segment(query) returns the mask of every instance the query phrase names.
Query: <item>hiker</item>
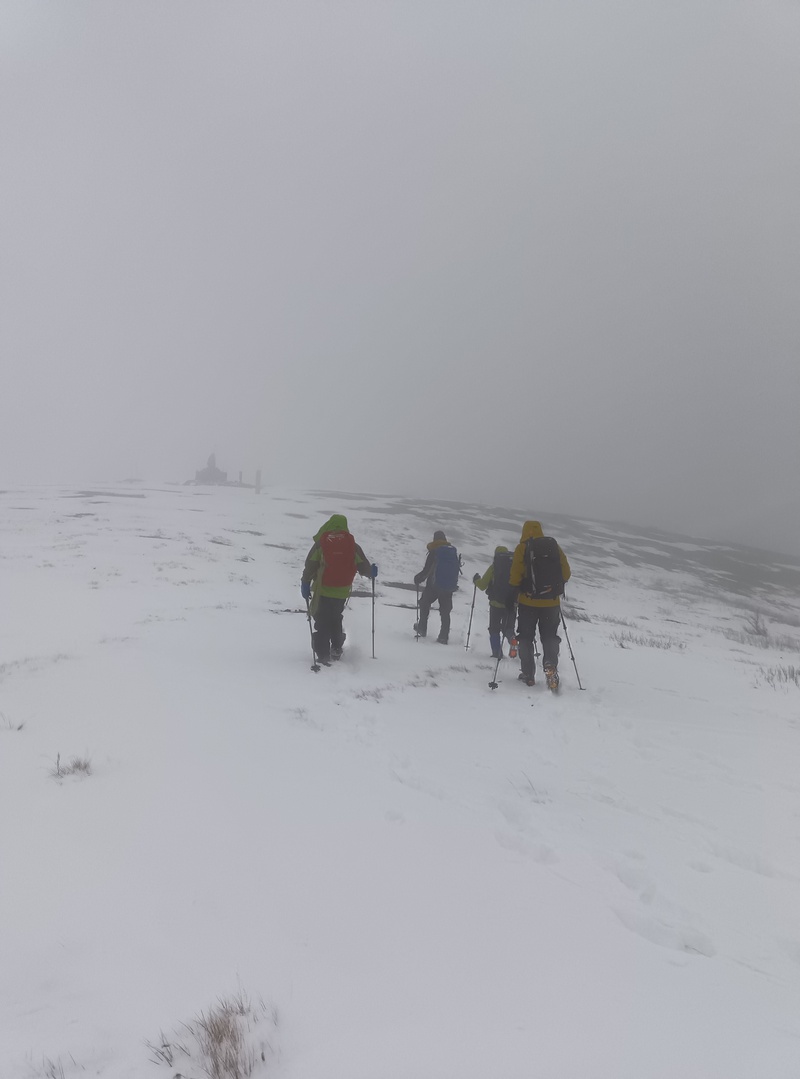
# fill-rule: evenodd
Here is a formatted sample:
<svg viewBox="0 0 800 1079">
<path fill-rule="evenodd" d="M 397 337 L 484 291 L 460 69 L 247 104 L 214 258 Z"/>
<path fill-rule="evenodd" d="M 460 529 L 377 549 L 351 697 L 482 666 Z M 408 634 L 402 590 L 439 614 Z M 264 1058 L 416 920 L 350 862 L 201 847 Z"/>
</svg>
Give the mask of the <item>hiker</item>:
<svg viewBox="0 0 800 1079">
<path fill-rule="evenodd" d="M 564 584 L 571 576 L 569 564 L 562 550 L 554 539 L 545 536 L 539 521 L 526 521 L 522 528 L 521 539 L 514 552 L 510 574 L 511 595 L 507 601 L 507 609 L 518 600 L 518 624 L 517 633 L 521 666 L 520 680 L 532 687 L 535 680 L 534 638 L 537 625 L 542 646 L 544 670 L 548 688 L 557 690 L 559 682 L 558 672 L 560 605 L 560 597 L 564 591 Z"/>
<path fill-rule="evenodd" d="M 313 648 L 319 662 L 327 664 L 332 660 L 341 658 L 345 637 L 343 629 L 343 612 L 356 572 L 365 577 L 377 578 L 377 566 L 369 561 L 349 531 L 346 517 L 335 513 L 320 529 L 314 537 L 314 542 L 306 559 L 301 582 L 301 594 L 309 605 L 309 613 L 314 619 Z"/>
<path fill-rule="evenodd" d="M 515 605 L 508 608 L 506 604 L 511 594 L 510 573 L 513 555 L 506 546 L 496 546 L 492 563 L 481 577 L 477 572 L 473 577 L 473 582 L 481 591 L 485 591 L 489 599 L 489 634 L 492 658 L 502 658 L 503 654 L 502 642 L 503 638 L 510 641 L 514 639 Z M 512 650 L 511 655 L 517 654 Z"/>
<path fill-rule="evenodd" d="M 448 543 L 444 532 L 439 530 L 434 533 L 433 541 L 427 545 L 428 554 L 422 571 L 414 577 L 414 583 L 418 588 L 424 582 L 425 586 L 419 600 L 419 619 L 414 628 L 417 635 L 423 637 L 427 636 L 427 623 L 432 604 L 438 601 L 441 625 L 437 643 L 448 644 L 453 592 L 457 589 L 461 563 L 456 547 Z"/>
</svg>

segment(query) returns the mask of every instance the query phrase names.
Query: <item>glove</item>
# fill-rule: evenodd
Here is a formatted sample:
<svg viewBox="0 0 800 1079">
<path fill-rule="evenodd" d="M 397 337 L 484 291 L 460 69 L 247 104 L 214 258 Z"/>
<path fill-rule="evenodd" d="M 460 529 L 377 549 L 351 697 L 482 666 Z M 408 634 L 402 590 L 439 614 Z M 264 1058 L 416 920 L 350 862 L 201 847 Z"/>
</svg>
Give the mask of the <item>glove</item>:
<svg viewBox="0 0 800 1079">
<path fill-rule="evenodd" d="M 478 584 L 480 580 L 480 575 L 477 573 L 475 573 L 472 579 L 474 584 Z"/>
<path fill-rule="evenodd" d="M 301 594 L 304 599 L 307 600 L 311 597 L 311 583 L 303 581 L 301 584 Z"/>
<path fill-rule="evenodd" d="M 417 587 L 419 587 L 421 583 L 421 579 L 420 575 L 416 575 L 414 578 L 414 582 Z"/>
<path fill-rule="evenodd" d="M 372 563 L 370 567 L 370 577 L 373 579 L 377 578 L 378 574 L 378 568 L 376 563 Z"/>
</svg>

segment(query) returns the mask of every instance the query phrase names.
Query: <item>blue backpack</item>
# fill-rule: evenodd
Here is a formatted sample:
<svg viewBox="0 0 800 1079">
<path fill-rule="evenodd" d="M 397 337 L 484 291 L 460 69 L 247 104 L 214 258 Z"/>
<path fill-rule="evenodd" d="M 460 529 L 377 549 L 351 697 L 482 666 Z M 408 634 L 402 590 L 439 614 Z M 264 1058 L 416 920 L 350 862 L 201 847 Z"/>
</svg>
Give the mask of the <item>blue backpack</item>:
<svg viewBox="0 0 800 1079">
<path fill-rule="evenodd" d="M 435 562 L 433 581 L 435 587 L 443 591 L 452 592 L 458 588 L 458 581 L 461 570 L 461 560 L 455 547 L 449 544 L 434 548 Z"/>
</svg>

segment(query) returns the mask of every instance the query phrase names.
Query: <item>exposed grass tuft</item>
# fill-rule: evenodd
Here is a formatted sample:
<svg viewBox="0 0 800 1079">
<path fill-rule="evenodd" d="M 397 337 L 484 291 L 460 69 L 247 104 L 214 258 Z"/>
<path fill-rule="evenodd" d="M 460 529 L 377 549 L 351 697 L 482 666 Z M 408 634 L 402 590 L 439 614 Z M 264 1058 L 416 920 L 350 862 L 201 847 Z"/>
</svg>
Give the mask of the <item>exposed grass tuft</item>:
<svg viewBox="0 0 800 1079">
<path fill-rule="evenodd" d="M 377 687 L 369 689 L 362 689 L 354 692 L 353 695 L 355 699 L 365 701 L 369 700 L 379 702 L 383 696 L 383 689 Z"/>
<path fill-rule="evenodd" d="M 434 680 L 438 672 L 427 672 L 429 678 L 422 675 L 416 675 L 406 681 L 406 685 L 413 688 L 438 688 L 438 683 Z"/>
<path fill-rule="evenodd" d="M 60 1057 L 54 1060 L 49 1058 L 43 1058 L 41 1068 L 37 1067 L 29 1073 L 37 1079 L 65 1079 L 79 1072 L 84 1073 L 86 1069 L 76 1061 L 71 1054 L 66 1069 L 64 1063 Z"/>
<path fill-rule="evenodd" d="M 161 1031 L 157 1042 L 146 1042 L 152 1062 L 172 1069 L 179 1066 L 177 1074 L 183 1075 L 186 1068 L 201 1069 L 207 1079 L 246 1079 L 255 1074 L 266 1074 L 265 1069 L 277 1055 L 273 1041 L 278 1030 L 279 1019 L 276 1007 L 269 1008 L 263 1001 L 253 1004 L 243 990 L 232 996 L 219 998 L 215 1004 L 191 1021 L 183 1024 L 181 1035 L 167 1036 Z"/>
<path fill-rule="evenodd" d="M 573 606 L 562 601 L 561 608 L 565 619 L 575 622 L 591 622 L 590 616 L 582 609 Z"/>
<path fill-rule="evenodd" d="M 15 723 L 8 718 L 4 713 L 0 713 L 0 729 L 10 731 L 21 731 L 24 727 L 24 722 Z"/>
<path fill-rule="evenodd" d="M 59 780 L 71 775 L 82 776 L 88 776 L 92 774 L 91 760 L 87 757 L 81 758 L 82 757 L 73 756 L 68 763 L 63 763 L 59 754 L 57 754 L 56 762 L 50 772 L 50 776 Z"/>
<path fill-rule="evenodd" d="M 745 623 L 745 632 L 753 636 L 762 637 L 766 638 L 768 635 L 768 628 L 759 611 L 753 611 L 747 617 Z"/>
<path fill-rule="evenodd" d="M 768 633 L 764 634 L 755 634 L 747 630 L 722 629 L 722 633 L 725 638 L 740 644 L 749 645 L 753 647 L 778 651 L 788 651 L 800 653 L 800 640 L 789 635 L 783 634 L 776 635 Z"/>
<path fill-rule="evenodd" d="M 599 621 L 610 624 L 632 628 L 636 628 L 636 623 L 628 619 L 610 615 L 600 615 L 598 617 Z"/>
<path fill-rule="evenodd" d="M 792 684 L 800 689 L 800 667 L 793 665 L 778 665 L 767 668 L 760 668 L 760 675 L 766 683 L 774 689 L 781 687 L 787 687 Z"/>
<path fill-rule="evenodd" d="M 682 650 L 686 647 L 685 642 L 668 635 L 647 635 L 639 633 L 636 634 L 627 631 L 619 633 L 613 633 L 610 638 L 623 649 L 634 645 L 638 645 L 665 650 Z"/>
</svg>

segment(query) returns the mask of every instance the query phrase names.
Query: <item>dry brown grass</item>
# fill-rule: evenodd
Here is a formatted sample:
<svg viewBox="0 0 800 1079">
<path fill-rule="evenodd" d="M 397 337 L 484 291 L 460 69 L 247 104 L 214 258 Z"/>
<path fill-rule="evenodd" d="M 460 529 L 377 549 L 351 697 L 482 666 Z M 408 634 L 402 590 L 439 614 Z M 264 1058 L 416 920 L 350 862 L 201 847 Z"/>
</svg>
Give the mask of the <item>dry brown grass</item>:
<svg viewBox="0 0 800 1079">
<path fill-rule="evenodd" d="M 276 1055 L 273 1042 L 278 1026 L 277 1010 L 267 1008 L 263 1001 L 253 1004 L 243 990 L 233 995 L 219 998 L 207 1011 L 200 1012 L 192 1021 L 182 1024 L 180 1035 L 169 1037 L 162 1032 L 157 1042 L 147 1044 L 153 1062 L 173 1068 L 182 1060 L 190 1061 L 193 1068 L 200 1068 L 208 1079 L 248 1079 L 270 1063 Z"/>
<path fill-rule="evenodd" d="M 50 772 L 50 776 L 59 780 L 71 775 L 80 776 L 88 776 L 92 774 L 91 760 L 87 757 L 81 757 L 73 756 L 68 763 L 62 762 L 61 756 L 58 754 L 54 765 Z"/>
</svg>

